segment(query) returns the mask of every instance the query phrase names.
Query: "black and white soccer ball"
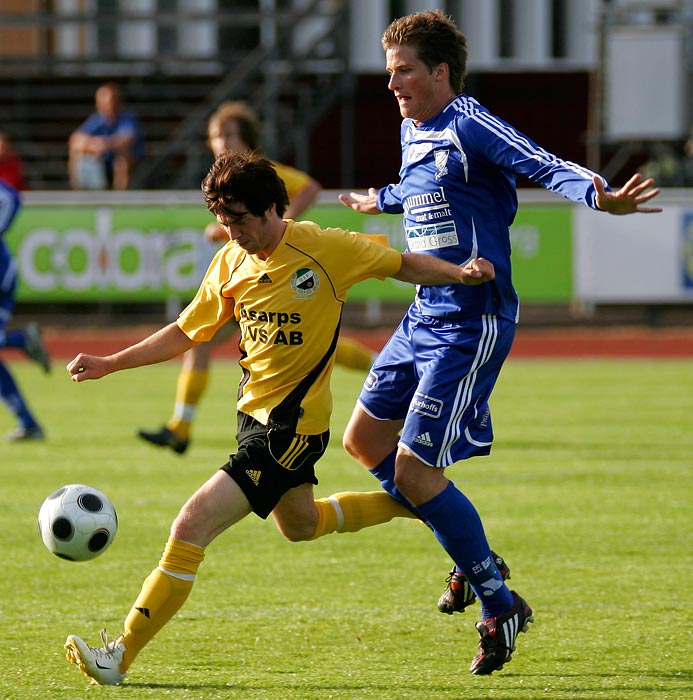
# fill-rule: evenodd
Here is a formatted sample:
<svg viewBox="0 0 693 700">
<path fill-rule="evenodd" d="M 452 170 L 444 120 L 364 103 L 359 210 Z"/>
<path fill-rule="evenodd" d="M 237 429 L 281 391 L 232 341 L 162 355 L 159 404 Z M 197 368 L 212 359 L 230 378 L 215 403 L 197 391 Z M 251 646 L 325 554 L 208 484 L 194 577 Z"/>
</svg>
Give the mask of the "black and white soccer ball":
<svg viewBox="0 0 693 700">
<path fill-rule="evenodd" d="M 44 544 L 52 553 L 61 558 L 72 561 L 84 561 L 92 559 L 103 553 L 114 540 L 118 526 L 116 511 L 109 498 L 99 490 L 83 484 L 71 484 L 62 487 L 47 497 L 39 510 L 38 519 L 39 530 Z"/>
</svg>

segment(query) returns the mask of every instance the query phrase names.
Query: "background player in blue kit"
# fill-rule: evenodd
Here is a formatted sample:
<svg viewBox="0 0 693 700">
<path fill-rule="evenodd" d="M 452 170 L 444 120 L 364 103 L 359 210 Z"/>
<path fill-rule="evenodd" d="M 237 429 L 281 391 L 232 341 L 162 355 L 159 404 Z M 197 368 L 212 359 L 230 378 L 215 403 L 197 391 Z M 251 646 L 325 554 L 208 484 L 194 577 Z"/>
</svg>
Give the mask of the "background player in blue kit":
<svg viewBox="0 0 693 700">
<path fill-rule="evenodd" d="M 9 230 L 21 207 L 20 191 L 25 185 L 22 164 L 7 135 L 0 131 L 0 348 L 15 348 L 21 350 L 31 359 L 38 363 L 46 372 L 50 372 L 50 359 L 41 339 L 39 328 L 34 322 L 22 329 L 7 330 L 14 311 L 18 277 L 16 261 L 5 242 L 4 235 Z M 0 357 L 0 398 L 17 420 L 17 427 L 6 436 L 7 441 L 16 443 L 44 438 L 44 432 L 30 408 L 10 370 Z"/>
<path fill-rule="evenodd" d="M 518 316 L 518 298 L 512 283 L 509 228 L 517 211 L 516 175 L 520 174 L 569 199 L 612 214 L 662 211 L 642 205 L 660 192 L 637 174 L 614 193 L 599 175 L 547 152 L 463 92 L 467 57 L 466 38 L 441 11 L 425 11 L 395 20 L 382 35 L 390 84 L 404 119 L 401 128 L 402 160 L 399 182 L 365 194 L 340 195 L 341 202 L 362 213 L 403 213 L 407 250 L 462 264 L 481 256 L 495 265 L 495 280 L 482 286 L 419 286 L 414 303 L 373 365 L 343 438 L 346 449 L 375 475 L 392 496 L 410 504 L 428 524 L 456 564 L 443 597 L 453 609 L 463 610 L 468 596 L 474 592 L 482 604 L 479 648 L 469 670 L 474 674 L 490 674 L 510 660 L 518 634 L 533 620 L 531 607 L 516 593 L 508 589 L 489 549 L 481 519 L 472 502 L 445 476 L 445 468 L 461 460 L 490 453 L 493 435 L 488 399 L 512 344 Z"/>
</svg>

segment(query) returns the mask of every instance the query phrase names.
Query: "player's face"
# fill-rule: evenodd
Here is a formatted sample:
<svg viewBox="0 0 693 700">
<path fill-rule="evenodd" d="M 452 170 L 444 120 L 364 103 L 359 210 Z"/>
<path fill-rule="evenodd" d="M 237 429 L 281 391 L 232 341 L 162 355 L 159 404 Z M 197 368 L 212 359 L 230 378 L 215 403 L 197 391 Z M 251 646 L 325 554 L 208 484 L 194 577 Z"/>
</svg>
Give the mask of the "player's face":
<svg viewBox="0 0 693 700">
<path fill-rule="evenodd" d="M 441 111 L 454 95 L 449 85 L 447 70 L 447 64 L 441 64 L 432 70 L 418 58 L 416 48 L 406 45 L 399 45 L 386 50 L 386 69 L 390 77 L 388 87 L 396 97 L 402 117 L 412 119 L 418 123 L 433 117 Z"/>
<path fill-rule="evenodd" d="M 257 255 L 267 251 L 274 240 L 267 216 L 256 216 L 250 213 L 246 208 L 239 204 L 216 215 L 216 219 L 226 232 L 230 240 L 234 242 L 249 253 Z"/>
<path fill-rule="evenodd" d="M 211 125 L 208 135 L 209 144 L 215 158 L 226 152 L 243 152 L 248 150 L 248 146 L 241 137 L 239 124 L 234 120 L 228 120 L 220 124 L 218 123 Z"/>
</svg>

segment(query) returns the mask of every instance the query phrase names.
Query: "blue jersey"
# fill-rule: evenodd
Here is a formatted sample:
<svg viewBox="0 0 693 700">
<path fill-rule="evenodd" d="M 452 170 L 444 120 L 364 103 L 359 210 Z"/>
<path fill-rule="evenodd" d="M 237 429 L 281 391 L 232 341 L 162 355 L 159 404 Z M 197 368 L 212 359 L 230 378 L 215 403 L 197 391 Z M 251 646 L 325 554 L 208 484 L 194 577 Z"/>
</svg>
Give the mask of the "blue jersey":
<svg viewBox="0 0 693 700">
<path fill-rule="evenodd" d="M 496 276 L 493 282 L 475 286 L 456 285 L 422 286 L 417 288 L 416 302 L 422 315 L 443 318 L 477 318 L 484 314 L 493 314 L 517 322 L 518 298 L 512 283 L 509 228 L 517 212 L 516 175 L 522 174 L 546 188 L 574 201 L 582 202 L 596 209 L 593 172 L 577 164 L 563 160 L 541 148 L 537 144 L 491 113 L 468 95 L 458 95 L 438 116 L 417 126 L 411 119 L 404 119 L 401 129 L 402 159 L 399 183 L 382 188 L 378 196 L 378 207 L 386 213 L 403 213 L 407 250 L 434 255 L 460 265 L 475 257 L 483 257 L 494 263 Z"/>
<path fill-rule="evenodd" d="M 21 198 L 18 190 L 4 181 L 0 179 L 0 237 L 8 230 L 19 210 L 21 205 Z"/>
</svg>

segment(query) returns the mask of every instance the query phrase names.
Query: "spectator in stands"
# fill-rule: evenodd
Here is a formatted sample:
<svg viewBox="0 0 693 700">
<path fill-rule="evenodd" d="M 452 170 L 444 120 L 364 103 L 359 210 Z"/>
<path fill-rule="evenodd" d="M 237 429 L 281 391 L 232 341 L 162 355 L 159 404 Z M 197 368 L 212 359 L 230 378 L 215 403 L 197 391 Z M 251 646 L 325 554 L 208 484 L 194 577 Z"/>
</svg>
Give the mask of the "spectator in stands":
<svg viewBox="0 0 693 700">
<path fill-rule="evenodd" d="M 166 424 L 154 430 L 139 429 L 137 433 L 144 440 L 161 447 L 168 447 L 178 454 L 184 453 L 189 445 L 191 431 L 199 403 L 208 384 L 210 356 L 214 348 L 231 337 L 238 327 L 233 323 L 229 323 L 218 331 L 212 341 L 200 344 L 185 353 L 181 370 L 178 377 L 174 410 Z M 228 101 L 222 103 L 210 117 L 208 123 L 208 144 L 215 158 L 226 152 L 262 151 L 259 120 L 253 110 L 244 102 Z M 287 219 L 296 219 L 313 203 L 321 189 L 321 185 L 307 174 L 292 167 L 274 162 L 275 169 L 287 188 L 290 204 L 283 217 Z M 349 368 L 368 371 L 373 356 L 370 349 L 352 339 L 340 337 L 336 353 L 336 363 Z M 206 227 L 205 236 L 210 242 L 223 243 L 228 242 L 228 236 L 223 227 L 215 221 Z"/>
<path fill-rule="evenodd" d="M 14 220 L 21 206 L 20 190 L 25 187 L 23 168 L 21 160 L 13 148 L 10 138 L 4 133 L 0 131 L 0 348 L 15 348 L 21 350 L 31 359 L 40 364 L 46 372 L 50 371 L 50 359 L 42 342 L 38 326 L 34 323 L 28 324 L 26 328 L 8 332 L 7 330 L 14 308 L 17 283 L 17 269 L 15 261 L 4 239 L 4 235 Z M 44 432 L 31 411 L 16 382 L 5 363 L 0 358 L 0 398 L 17 419 L 18 425 L 16 429 L 8 434 L 6 440 L 13 442 L 40 439 L 44 437 Z"/>
<path fill-rule="evenodd" d="M 98 88 L 95 95 L 96 111 L 76 130 L 71 135 L 69 141 L 69 173 L 71 186 L 75 189 L 103 189 L 126 190 L 130 185 L 133 166 L 144 156 L 144 142 L 138 118 L 134 113 L 123 108 L 120 91 L 116 83 L 106 82 Z"/>
</svg>

